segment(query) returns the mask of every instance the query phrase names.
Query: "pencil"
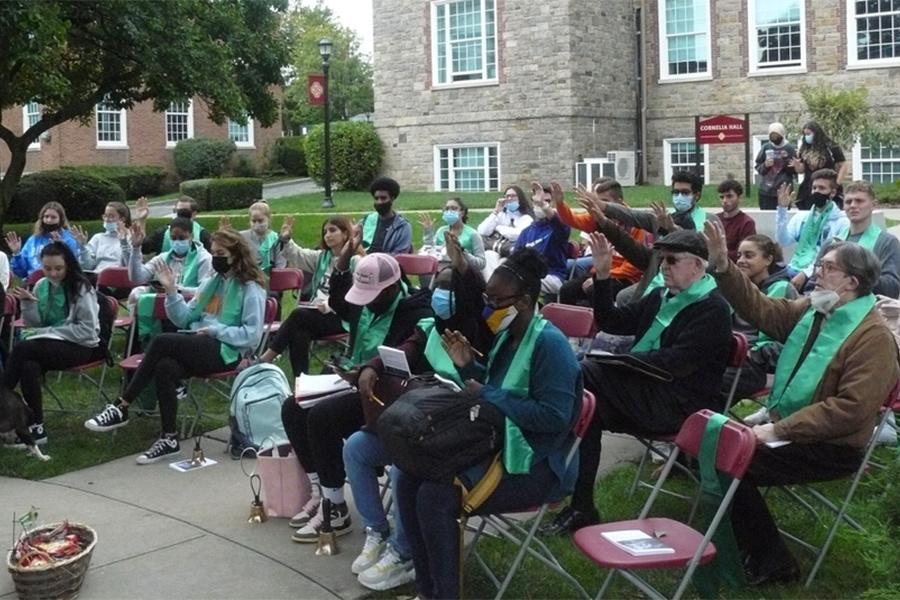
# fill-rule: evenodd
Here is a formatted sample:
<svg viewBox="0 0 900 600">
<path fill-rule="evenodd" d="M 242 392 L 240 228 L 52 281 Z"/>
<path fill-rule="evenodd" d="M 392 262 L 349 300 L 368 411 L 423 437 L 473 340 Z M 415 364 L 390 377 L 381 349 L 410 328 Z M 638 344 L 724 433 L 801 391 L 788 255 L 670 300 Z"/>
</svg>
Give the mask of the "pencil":
<svg viewBox="0 0 900 600">
<path fill-rule="evenodd" d="M 482 353 L 473 347 L 472 346 L 471 350 L 474 354 L 480 358 L 484 358 L 484 357 L 483 353 Z"/>
<path fill-rule="evenodd" d="M 384 406 L 384 404 L 375 394 L 371 394 L 371 399 L 379 405 L 382 406 Z"/>
</svg>

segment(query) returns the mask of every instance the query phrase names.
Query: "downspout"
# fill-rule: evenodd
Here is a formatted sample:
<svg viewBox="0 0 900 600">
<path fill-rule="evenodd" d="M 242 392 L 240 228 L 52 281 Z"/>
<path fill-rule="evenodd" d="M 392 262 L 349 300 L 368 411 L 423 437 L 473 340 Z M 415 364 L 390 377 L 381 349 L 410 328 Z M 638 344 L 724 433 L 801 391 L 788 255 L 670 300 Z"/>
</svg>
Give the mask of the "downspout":
<svg viewBox="0 0 900 600">
<path fill-rule="evenodd" d="M 647 68 L 643 36 L 646 29 L 646 0 L 641 0 L 640 7 L 635 10 L 635 26 L 636 56 L 635 65 L 637 84 L 635 111 L 635 129 L 636 151 L 638 158 L 638 165 L 637 182 L 640 186 L 646 182 L 647 165 L 646 146 L 646 72 Z"/>
</svg>

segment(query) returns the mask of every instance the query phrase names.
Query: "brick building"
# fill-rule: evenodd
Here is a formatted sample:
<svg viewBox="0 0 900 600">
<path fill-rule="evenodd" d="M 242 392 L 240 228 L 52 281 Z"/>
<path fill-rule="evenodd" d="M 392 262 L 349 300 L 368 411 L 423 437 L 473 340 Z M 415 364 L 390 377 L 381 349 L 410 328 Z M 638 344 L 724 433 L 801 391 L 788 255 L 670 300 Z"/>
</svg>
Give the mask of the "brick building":
<svg viewBox="0 0 900 600">
<path fill-rule="evenodd" d="M 482 190 L 539 177 L 573 183 L 574 163 L 582 158 L 603 157 L 610 151 L 635 151 L 637 170 L 649 184 L 667 182 L 673 168 L 694 165 L 694 115 L 749 114 L 755 154 L 770 122 L 802 119 L 801 87 L 827 81 L 840 88 L 867 87 L 870 103 L 900 118 L 900 4 L 894 0 L 602 0 L 374 0 L 375 124 L 385 146 L 385 170 L 413 189 Z M 864 144 L 844 149 L 856 176 L 876 181 L 900 180 L 900 148 L 870 148 Z M 707 181 L 718 181 L 728 173 L 743 177 L 743 146 L 701 147 L 701 160 Z"/>
<path fill-rule="evenodd" d="M 202 100 L 196 99 L 190 102 L 173 103 L 166 112 L 153 112 L 152 102 L 137 104 L 132 110 L 120 110 L 100 104 L 95 107 L 94 117 L 88 126 L 76 121 L 69 121 L 51 129 L 28 149 L 26 172 L 54 169 L 63 166 L 96 164 L 111 165 L 153 165 L 163 167 L 174 173 L 173 150 L 178 141 L 192 137 L 227 138 L 234 140 L 239 154 L 253 157 L 259 165 L 266 150 L 281 133 L 278 120 L 273 127 L 265 128 L 250 118 L 246 125 L 230 121 L 218 126 L 209 119 Z M 40 107 L 34 102 L 22 107 L 15 107 L 2 111 L 2 122 L 19 136 L 27 126 L 38 120 Z M 9 161 L 9 152 L 5 144 L 0 144 L 0 171 Z"/>
</svg>

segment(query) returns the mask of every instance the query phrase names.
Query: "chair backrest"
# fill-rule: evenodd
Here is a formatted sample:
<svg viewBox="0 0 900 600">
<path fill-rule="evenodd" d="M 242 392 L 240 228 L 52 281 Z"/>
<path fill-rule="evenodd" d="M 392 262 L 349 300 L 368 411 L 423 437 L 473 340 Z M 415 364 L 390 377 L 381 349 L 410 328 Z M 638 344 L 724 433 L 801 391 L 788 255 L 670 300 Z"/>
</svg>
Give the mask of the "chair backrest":
<svg viewBox="0 0 900 600">
<path fill-rule="evenodd" d="M 134 283 L 130 280 L 128 267 L 107 267 L 98 273 L 97 278 L 97 287 L 103 287 L 121 289 L 130 289 L 134 287 Z"/>
<path fill-rule="evenodd" d="M 729 360 L 729 366 L 733 368 L 738 368 L 742 367 L 747 357 L 748 349 L 748 341 L 745 335 L 739 332 L 733 332 L 732 337 L 731 354 Z"/>
<path fill-rule="evenodd" d="M 16 314 L 17 304 L 16 298 L 8 294 L 5 296 L 5 300 L 3 310 L 2 317 L 8 317 L 12 316 Z"/>
<path fill-rule="evenodd" d="M 717 448 L 716 463 L 716 469 L 734 478 L 742 478 L 752 460 L 756 445 L 756 438 L 750 428 L 734 421 L 730 420 L 722 427 Z M 676 438 L 675 443 L 680 449 L 693 457 L 697 457 L 700 451 L 701 442 L 708 422 L 715 413 L 706 408 L 690 415 L 684 423 Z"/>
<path fill-rule="evenodd" d="M 27 287 L 33 287 L 38 281 L 44 277 L 44 272 L 42 268 L 39 268 L 27 276 L 26 283 Z"/>
<path fill-rule="evenodd" d="M 575 424 L 573 430 L 577 438 L 583 439 L 585 436 L 593 418 L 596 406 L 596 399 L 593 393 L 585 389 L 583 393 L 581 409 L 579 417 Z"/>
<path fill-rule="evenodd" d="M 303 288 L 304 276 L 301 270 L 293 268 L 272 268 L 269 277 L 269 290 L 273 292 L 281 292 L 295 290 L 299 291 Z"/>
<path fill-rule="evenodd" d="M 900 411 L 900 380 L 898 380 L 889 393 L 883 405 L 886 410 Z"/>
<path fill-rule="evenodd" d="M 412 254 L 399 254 L 394 256 L 403 271 L 407 276 L 414 275 L 432 275 L 437 273 L 438 267 L 438 259 L 432 255 Z"/>
<path fill-rule="evenodd" d="M 547 303 L 541 310 L 542 316 L 549 321 L 568 337 L 581 338 L 593 337 L 595 330 L 595 324 L 593 310 L 589 308 L 556 303 Z"/>
<path fill-rule="evenodd" d="M 163 321 L 169 319 L 165 309 L 165 304 L 166 294 L 162 293 L 155 294 L 153 313 L 153 318 L 156 320 Z"/>
<path fill-rule="evenodd" d="M 266 300 L 264 322 L 267 325 L 274 323 L 278 315 L 279 306 L 276 298 L 268 297 Z"/>
</svg>

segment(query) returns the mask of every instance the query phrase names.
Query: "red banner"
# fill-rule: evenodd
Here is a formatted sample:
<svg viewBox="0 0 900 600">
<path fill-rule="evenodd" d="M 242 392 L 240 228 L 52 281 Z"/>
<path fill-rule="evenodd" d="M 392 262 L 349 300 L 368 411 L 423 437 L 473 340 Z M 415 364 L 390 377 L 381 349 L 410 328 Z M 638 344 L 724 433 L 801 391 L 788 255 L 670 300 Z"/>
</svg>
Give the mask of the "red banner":
<svg viewBox="0 0 900 600">
<path fill-rule="evenodd" d="M 308 101 L 310 105 L 315 105 L 320 106 L 325 104 L 325 76 L 318 74 L 309 74 L 307 83 Z"/>
<path fill-rule="evenodd" d="M 747 141 L 748 131 L 746 120 L 724 115 L 720 115 L 704 120 L 699 120 L 695 134 L 697 144 L 717 144 L 744 143 Z"/>
</svg>

